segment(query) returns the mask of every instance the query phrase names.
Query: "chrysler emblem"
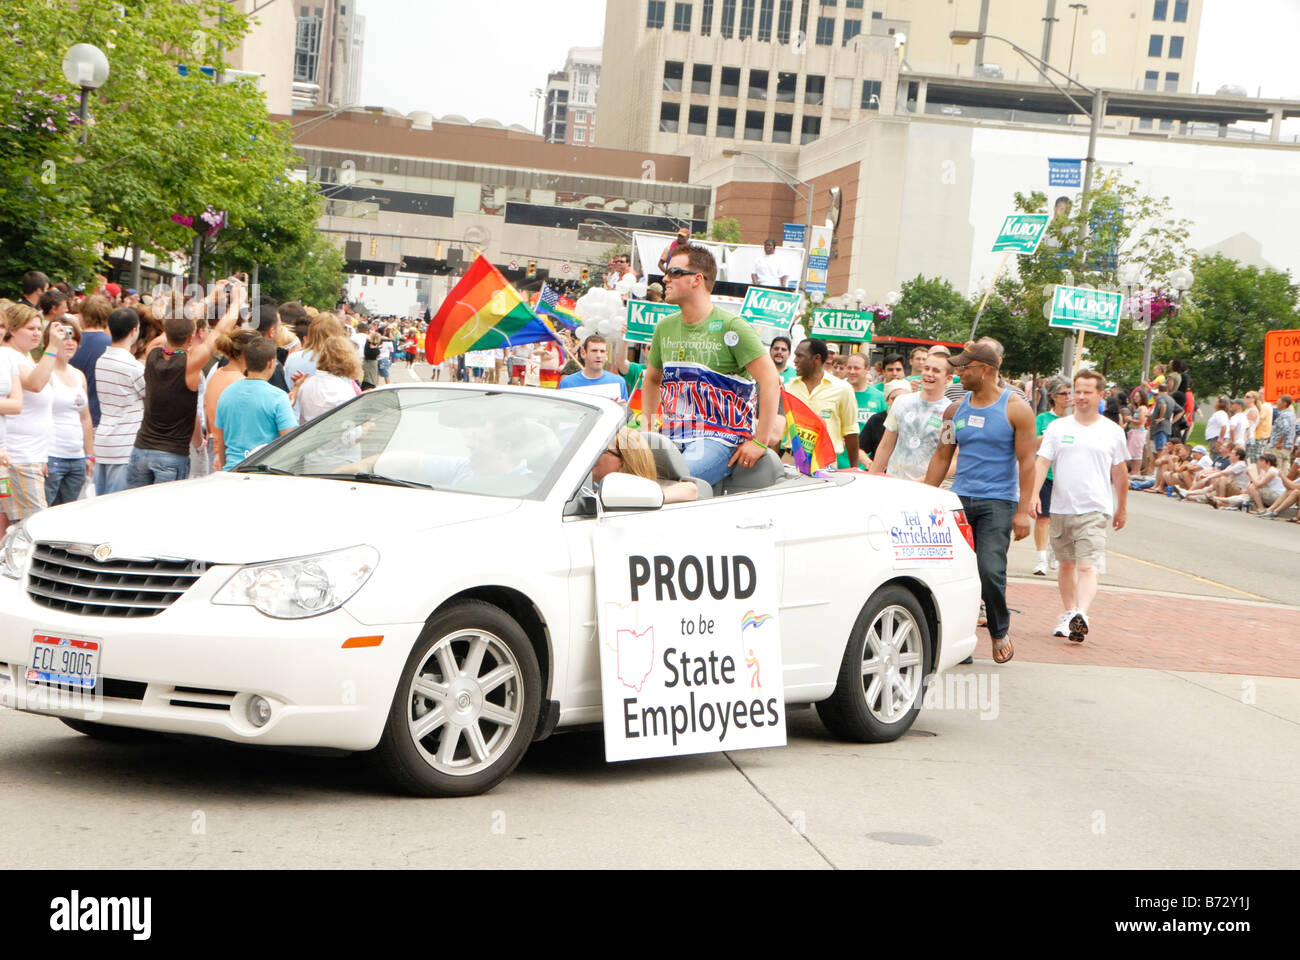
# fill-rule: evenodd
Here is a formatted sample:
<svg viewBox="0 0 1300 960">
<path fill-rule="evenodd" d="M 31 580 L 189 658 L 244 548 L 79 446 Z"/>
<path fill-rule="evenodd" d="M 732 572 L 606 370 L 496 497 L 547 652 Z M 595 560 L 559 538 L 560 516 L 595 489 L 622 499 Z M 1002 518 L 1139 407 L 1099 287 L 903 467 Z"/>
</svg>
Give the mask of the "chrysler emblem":
<svg viewBox="0 0 1300 960">
<path fill-rule="evenodd" d="M 92 556 L 98 561 L 102 562 L 107 560 L 112 554 L 112 548 L 110 543 L 102 543 L 94 548 Z"/>
</svg>

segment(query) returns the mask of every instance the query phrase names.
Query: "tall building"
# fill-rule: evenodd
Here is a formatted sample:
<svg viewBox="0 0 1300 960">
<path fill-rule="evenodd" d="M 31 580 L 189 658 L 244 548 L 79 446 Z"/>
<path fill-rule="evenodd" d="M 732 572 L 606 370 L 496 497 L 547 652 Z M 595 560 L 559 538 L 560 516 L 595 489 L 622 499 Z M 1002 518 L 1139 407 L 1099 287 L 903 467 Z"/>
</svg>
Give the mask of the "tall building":
<svg viewBox="0 0 1300 960">
<path fill-rule="evenodd" d="M 575 146 L 590 146 L 595 144 L 597 95 L 600 83 L 601 47 L 580 47 L 569 50 L 563 70 L 549 74 L 545 90 L 546 118 L 542 133 L 547 141 Z"/>
<path fill-rule="evenodd" d="M 310 0 L 297 6 L 296 25 L 293 50 L 293 108 L 299 109 L 317 106 L 337 107 L 356 104 L 359 94 L 365 19 L 355 13 L 355 0 Z"/>
<path fill-rule="evenodd" d="M 914 72 L 1047 83 L 1038 70 L 1002 40 L 988 39 L 957 46 L 948 36 L 951 30 L 977 30 L 1002 37 L 1089 85 L 1111 88 L 1188 92 L 1194 68 L 1203 0 L 1106 0 L 1089 4 L 1049 0 L 634 0 L 611 0 L 607 7 L 603 50 L 617 67 L 604 75 L 602 143 L 617 148 L 686 153 L 701 161 L 726 149 L 756 149 L 779 163 L 807 144 L 872 116 L 892 116 L 898 109 L 900 78 Z M 1150 128 L 1151 120 L 1134 120 L 1138 128 Z"/>
</svg>

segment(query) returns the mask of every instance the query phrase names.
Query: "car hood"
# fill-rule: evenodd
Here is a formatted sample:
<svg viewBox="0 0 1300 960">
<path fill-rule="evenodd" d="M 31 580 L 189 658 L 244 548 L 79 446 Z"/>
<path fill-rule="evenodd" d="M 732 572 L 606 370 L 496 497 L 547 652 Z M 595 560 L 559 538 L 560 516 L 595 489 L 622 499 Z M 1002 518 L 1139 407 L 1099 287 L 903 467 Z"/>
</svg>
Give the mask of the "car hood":
<svg viewBox="0 0 1300 960">
<path fill-rule="evenodd" d="M 425 531 L 504 515 L 519 509 L 519 500 L 348 481 L 247 474 L 223 473 L 209 477 L 161 484 L 87 499 L 42 511 L 28 521 L 28 531 L 34 540 L 95 545 L 108 543 L 115 557 L 171 557 L 220 564 L 245 564 L 313 554 L 364 543 L 382 548 L 385 541 L 417 535 Z"/>
</svg>

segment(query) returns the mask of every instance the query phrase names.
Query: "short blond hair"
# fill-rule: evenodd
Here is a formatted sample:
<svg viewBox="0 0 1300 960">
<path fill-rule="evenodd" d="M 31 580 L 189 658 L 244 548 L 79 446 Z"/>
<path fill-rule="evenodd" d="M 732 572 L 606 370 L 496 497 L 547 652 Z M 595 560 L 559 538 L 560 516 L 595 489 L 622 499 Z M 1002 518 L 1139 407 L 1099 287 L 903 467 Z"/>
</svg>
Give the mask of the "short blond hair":
<svg viewBox="0 0 1300 960">
<path fill-rule="evenodd" d="M 353 380 L 358 380 L 362 373 L 361 361 L 351 340 L 344 336 L 328 337 L 316 352 L 315 359 L 317 371 L 342 377 Z"/>
</svg>

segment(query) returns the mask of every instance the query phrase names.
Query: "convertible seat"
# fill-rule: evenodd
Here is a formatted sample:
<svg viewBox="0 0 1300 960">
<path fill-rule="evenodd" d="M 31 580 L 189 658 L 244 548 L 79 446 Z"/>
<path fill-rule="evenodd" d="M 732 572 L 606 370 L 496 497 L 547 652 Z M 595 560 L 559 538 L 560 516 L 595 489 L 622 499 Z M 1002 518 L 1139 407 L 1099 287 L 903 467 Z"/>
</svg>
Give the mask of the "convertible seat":
<svg viewBox="0 0 1300 960">
<path fill-rule="evenodd" d="M 673 481 L 689 480 L 695 483 L 699 491 L 699 500 L 713 497 L 713 489 L 703 480 L 690 476 L 686 463 L 679 449 L 670 439 L 660 434 L 653 433 L 643 434 L 653 455 L 657 472 L 661 480 Z"/>
<path fill-rule="evenodd" d="M 775 451 L 768 449 L 758 461 L 751 467 L 734 466 L 731 475 L 723 479 L 717 486 L 716 492 L 720 494 L 729 494 L 763 489 L 774 485 L 785 477 L 785 467 Z"/>
</svg>

